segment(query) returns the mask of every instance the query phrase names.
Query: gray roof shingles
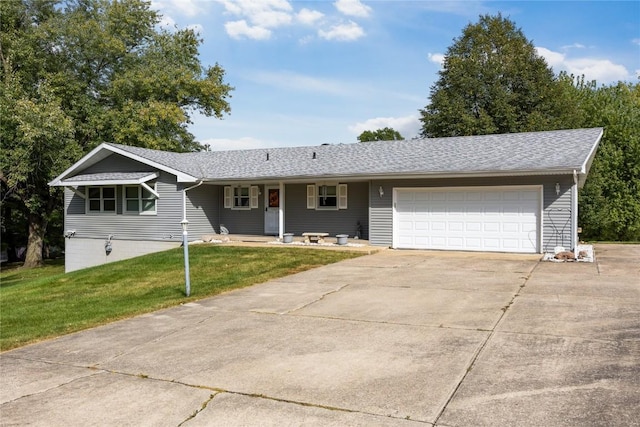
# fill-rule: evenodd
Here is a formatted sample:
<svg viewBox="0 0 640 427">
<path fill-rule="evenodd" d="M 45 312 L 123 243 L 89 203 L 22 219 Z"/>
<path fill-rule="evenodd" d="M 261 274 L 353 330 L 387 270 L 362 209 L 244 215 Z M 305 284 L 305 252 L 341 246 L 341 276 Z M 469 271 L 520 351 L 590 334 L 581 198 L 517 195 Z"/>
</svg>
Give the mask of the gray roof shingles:
<svg viewBox="0 0 640 427">
<path fill-rule="evenodd" d="M 88 181 L 102 181 L 131 180 L 135 180 L 143 178 L 148 176 L 152 174 L 152 172 L 111 172 L 107 173 L 102 173 L 84 174 L 76 175 L 65 180 L 68 183 Z"/>
<path fill-rule="evenodd" d="M 602 128 L 474 136 L 439 138 L 280 148 L 190 153 L 176 153 L 112 144 L 122 150 L 187 174 L 199 179 L 213 180 L 281 179 L 304 177 L 332 177 L 428 175 L 536 173 L 567 172 L 575 169 L 579 171 L 588 159 L 602 134 Z"/>
</svg>

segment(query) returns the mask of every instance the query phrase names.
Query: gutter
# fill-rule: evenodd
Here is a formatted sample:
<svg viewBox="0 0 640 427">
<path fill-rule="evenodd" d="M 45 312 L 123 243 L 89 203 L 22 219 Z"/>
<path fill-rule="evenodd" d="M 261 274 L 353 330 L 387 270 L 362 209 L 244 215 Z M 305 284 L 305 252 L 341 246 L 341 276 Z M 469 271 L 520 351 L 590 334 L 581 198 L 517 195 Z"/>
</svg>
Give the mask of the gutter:
<svg viewBox="0 0 640 427">
<path fill-rule="evenodd" d="M 192 186 L 187 188 L 183 188 L 182 192 L 183 198 L 183 221 L 187 221 L 186 210 L 186 192 L 193 189 L 198 187 L 204 183 L 204 180 L 200 180 L 198 183 Z"/>
</svg>

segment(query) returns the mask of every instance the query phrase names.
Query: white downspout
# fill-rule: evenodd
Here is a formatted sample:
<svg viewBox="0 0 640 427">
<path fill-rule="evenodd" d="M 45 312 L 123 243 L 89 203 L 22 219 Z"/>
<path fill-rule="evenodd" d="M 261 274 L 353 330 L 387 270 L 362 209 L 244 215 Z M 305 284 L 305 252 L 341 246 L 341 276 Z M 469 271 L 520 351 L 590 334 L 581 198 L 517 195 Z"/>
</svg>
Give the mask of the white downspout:
<svg viewBox="0 0 640 427">
<path fill-rule="evenodd" d="M 278 225 L 278 238 L 281 242 L 283 240 L 284 226 L 284 210 L 285 192 L 285 188 L 284 184 L 281 180 L 279 183 L 279 202 Z"/>
<path fill-rule="evenodd" d="M 571 250 L 575 250 L 578 244 L 578 186 L 578 182 L 577 171 L 573 169 L 573 184 L 571 192 L 571 204 L 572 202 L 571 211 Z"/>
<path fill-rule="evenodd" d="M 183 188 L 182 194 L 183 198 L 183 221 L 187 220 L 186 211 L 186 192 L 197 187 L 198 187 L 203 184 L 202 180 L 196 184 L 192 186 L 187 188 Z"/>
</svg>

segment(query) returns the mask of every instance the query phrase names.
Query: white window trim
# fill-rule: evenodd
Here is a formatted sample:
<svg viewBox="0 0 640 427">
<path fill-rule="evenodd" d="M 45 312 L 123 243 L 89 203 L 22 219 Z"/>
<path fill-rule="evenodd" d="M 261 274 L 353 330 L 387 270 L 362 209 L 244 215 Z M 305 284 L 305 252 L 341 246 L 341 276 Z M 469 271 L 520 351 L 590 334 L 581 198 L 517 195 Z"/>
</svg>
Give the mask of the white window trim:
<svg viewBox="0 0 640 427">
<path fill-rule="evenodd" d="M 91 215 L 117 215 L 117 186 L 89 186 L 85 188 L 86 193 L 85 206 L 85 210 L 86 214 Z M 112 188 L 114 191 L 114 198 L 112 199 L 110 198 L 105 200 L 113 200 L 115 205 L 113 211 L 104 211 L 104 203 L 105 199 L 103 196 L 103 190 L 107 188 Z M 90 191 L 92 188 L 96 188 L 100 190 L 100 211 L 92 210 L 90 208 L 90 202 L 98 199 L 90 198 Z"/>
<path fill-rule="evenodd" d="M 224 190 L 224 208 L 234 210 L 244 210 L 259 209 L 259 198 L 260 192 L 258 186 L 244 185 L 238 185 L 236 186 L 225 186 L 223 192 Z M 247 188 L 249 194 L 248 196 L 249 202 L 248 206 L 235 206 L 236 196 L 236 189 L 240 189 L 242 188 Z"/>
<path fill-rule="evenodd" d="M 156 183 L 152 184 L 152 187 L 144 183 L 137 185 L 122 185 L 122 211 L 124 215 L 131 215 L 152 216 L 157 215 L 157 204 L 158 194 L 156 190 Z M 129 188 L 136 188 L 138 191 L 138 211 L 132 211 L 127 209 L 127 204 L 126 189 Z M 142 196 L 144 192 L 143 190 L 146 190 L 151 193 L 151 198 L 155 200 L 154 207 L 154 211 L 143 211 L 142 209 L 144 200 Z"/>
<path fill-rule="evenodd" d="M 320 210 L 327 211 L 344 210 L 348 209 L 348 184 L 341 184 L 333 182 L 329 183 L 325 182 L 321 183 L 311 184 L 307 185 L 307 191 L 306 195 L 307 203 L 307 209 Z M 320 187 L 324 186 L 324 185 L 336 187 L 336 206 L 320 206 L 318 199 L 320 196 Z"/>
</svg>

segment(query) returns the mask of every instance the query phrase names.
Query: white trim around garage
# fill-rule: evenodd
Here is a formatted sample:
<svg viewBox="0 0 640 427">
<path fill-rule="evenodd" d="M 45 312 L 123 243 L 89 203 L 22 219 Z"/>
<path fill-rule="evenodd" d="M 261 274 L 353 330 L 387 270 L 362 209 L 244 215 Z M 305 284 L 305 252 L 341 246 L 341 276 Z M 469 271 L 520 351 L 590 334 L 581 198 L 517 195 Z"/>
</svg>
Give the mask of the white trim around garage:
<svg viewBox="0 0 640 427">
<path fill-rule="evenodd" d="M 393 189 L 393 247 L 398 248 L 530 253 L 540 253 L 542 248 L 543 230 L 543 187 L 539 185 L 519 186 L 429 187 L 397 187 Z"/>
</svg>

